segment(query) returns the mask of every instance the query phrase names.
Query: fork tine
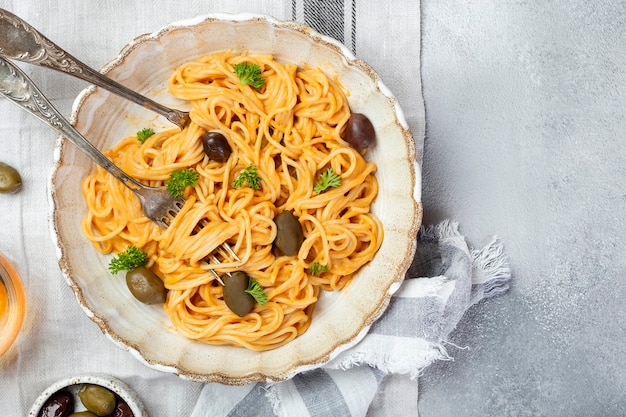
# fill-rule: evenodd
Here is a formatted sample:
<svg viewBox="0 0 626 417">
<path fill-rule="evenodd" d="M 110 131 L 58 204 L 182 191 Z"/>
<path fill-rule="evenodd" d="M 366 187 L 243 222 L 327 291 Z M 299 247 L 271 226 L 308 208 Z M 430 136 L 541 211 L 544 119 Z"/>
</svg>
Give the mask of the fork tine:
<svg viewBox="0 0 626 417">
<path fill-rule="evenodd" d="M 141 201 L 143 211 L 146 216 L 161 227 L 165 229 L 169 227 L 174 218 L 180 211 L 185 203 L 185 199 L 178 197 L 173 197 L 166 189 L 143 186 L 140 188 L 131 188 Z"/>
<path fill-rule="evenodd" d="M 217 281 L 223 286 L 225 285 L 220 275 L 213 269 L 209 269 L 210 272 Z M 214 262 L 219 264 L 220 263 L 214 256 L 213 258 Z"/>
<path fill-rule="evenodd" d="M 172 197 L 170 193 L 165 189 L 149 187 L 145 186 L 138 190 L 135 190 L 141 201 L 144 214 L 162 228 L 167 229 L 172 223 L 175 217 L 179 214 L 185 203 L 185 198 L 180 198 Z M 241 260 L 226 241 L 217 250 L 225 259 L 234 260 L 241 263 Z M 218 273 L 213 269 L 208 269 L 214 278 L 223 286 L 224 282 Z M 202 220 L 193 231 L 197 232 L 209 223 L 205 220 Z M 213 253 L 210 258 L 214 264 L 221 264 L 220 260 Z"/>
<path fill-rule="evenodd" d="M 224 242 L 221 247 L 231 258 L 239 262 L 241 262 L 241 260 L 233 250 L 227 242 Z"/>
</svg>

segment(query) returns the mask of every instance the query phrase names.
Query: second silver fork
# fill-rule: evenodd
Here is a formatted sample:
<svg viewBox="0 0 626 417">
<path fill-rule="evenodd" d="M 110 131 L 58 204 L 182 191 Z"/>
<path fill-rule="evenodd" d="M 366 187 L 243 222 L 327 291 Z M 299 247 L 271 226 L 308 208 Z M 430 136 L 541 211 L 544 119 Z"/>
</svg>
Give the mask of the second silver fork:
<svg viewBox="0 0 626 417">
<path fill-rule="evenodd" d="M 0 93 L 12 102 L 49 125 L 60 133 L 89 157 L 136 194 L 140 201 L 145 216 L 163 228 L 168 228 L 173 219 L 179 212 L 185 203 L 185 199 L 173 197 L 166 188 L 146 186 L 128 175 L 97 149 L 60 114 L 26 74 L 18 67 L 0 56 Z M 240 260 L 230 246 L 224 242 L 221 248 L 231 259 Z M 221 278 L 214 270 L 209 269 L 213 276 L 223 285 Z M 220 263 L 215 256 L 210 257 L 216 263 Z"/>
<path fill-rule="evenodd" d="M 0 57 L 0 93 L 15 104 L 43 121 L 60 133 L 89 157 L 135 193 L 142 203 L 142 210 L 147 217 L 163 228 L 167 228 L 172 219 L 180 210 L 186 201 L 181 198 L 175 198 L 164 188 L 149 187 L 129 176 L 104 155 L 73 127 L 54 107 L 24 72 L 8 60 Z"/>
</svg>

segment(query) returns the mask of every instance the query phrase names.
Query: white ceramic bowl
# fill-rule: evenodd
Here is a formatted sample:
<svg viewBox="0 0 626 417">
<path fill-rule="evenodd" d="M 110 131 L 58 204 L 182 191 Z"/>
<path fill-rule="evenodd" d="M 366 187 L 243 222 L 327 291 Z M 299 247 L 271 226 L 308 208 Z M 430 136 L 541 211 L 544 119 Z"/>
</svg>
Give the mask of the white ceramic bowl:
<svg viewBox="0 0 626 417">
<path fill-rule="evenodd" d="M 85 374 L 64 378 L 55 382 L 45 389 L 34 402 L 29 412 L 28 417 L 37 417 L 41 409 L 49 398 L 58 391 L 64 390 L 69 392 L 74 398 L 75 412 L 87 410 L 82 404 L 78 396 L 78 392 L 83 384 L 92 384 L 101 386 L 106 388 L 125 401 L 133 413 L 134 417 L 147 417 L 148 415 L 142 403 L 134 391 L 124 382 L 114 377 L 104 374 Z"/>
<path fill-rule="evenodd" d="M 137 38 L 121 51 L 102 71 L 123 84 L 165 104 L 185 110 L 185 104 L 171 97 L 167 91 L 167 80 L 176 66 L 193 58 L 224 50 L 274 54 L 276 59 L 319 66 L 330 76 L 337 76 L 350 91 L 349 102 L 351 109 L 368 115 L 375 127 L 379 142 L 366 156 L 378 165 L 379 195 L 372 209 L 383 223 L 385 235 L 383 244 L 373 261 L 362 269 L 348 288 L 336 294 L 323 294 L 316 306 L 312 324 L 306 333 L 282 347 L 267 352 L 255 352 L 239 348 L 209 345 L 188 340 L 175 330 L 161 306 L 147 306 L 135 301 L 125 287 L 123 280 L 112 279 L 107 269 L 109 258 L 97 253 L 82 235 L 80 224 L 86 210 L 80 190 L 80 182 L 93 168 L 93 163 L 72 145 L 60 139 L 57 149 L 56 164 L 50 183 L 53 235 L 58 246 L 59 264 L 84 311 L 111 339 L 151 367 L 197 381 L 215 381 L 230 384 L 240 384 L 264 380 L 284 380 L 301 371 L 318 367 L 361 339 L 387 306 L 391 295 L 400 285 L 414 255 L 416 234 L 421 223 L 420 168 L 417 163 L 414 140 L 396 100 L 370 66 L 354 57 L 345 47 L 301 24 L 277 21 L 267 16 L 251 15 L 211 15 L 173 24 L 157 32 Z M 99 149 L 109 148 L 121 138 L 134 133 L 147 125 L 172 127 L 165 119 L 101 89 L 87 88 L 76 100 L 72 117 L 73 124 Z"/>
</svg>

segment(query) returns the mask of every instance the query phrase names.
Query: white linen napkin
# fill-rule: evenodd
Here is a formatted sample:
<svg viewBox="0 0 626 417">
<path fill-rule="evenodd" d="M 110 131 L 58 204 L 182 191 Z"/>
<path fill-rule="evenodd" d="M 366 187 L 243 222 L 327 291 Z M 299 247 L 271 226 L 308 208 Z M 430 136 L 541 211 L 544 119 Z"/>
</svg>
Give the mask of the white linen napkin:
<svg viewBox="0 0 626 417">
<path fill-rule="evenodd" d="M 272 416 L 287 417 L 361 417 L 378 415 L 417 415 L 417 404 L 402 404 L 400 413 L 389 414 L 390 410 L 371 411 L 370 407 L 386 375 L 394 374 L 407 375 L 414 381 L 423 369 L 435 361 L 451 359 L 446 349 L 447 338 L 469 307 L 483 299 L 503 293 L 508 289 L 511 274 L 502 244 L 496 237 L 485 247 L 479 250 L 471 250 L 460 233 L 456 222 L 446 221 L 420 230 L 415 258 L 400 289 L 393 295 L 389 306 L 381 318 L 374 323 L 363 340 L 320 368 L 297 375 L 290 380 L 274 383 L 259 383 L 236 387 L 227 386 L 216 383 L 205 384 L 191 417 L 238 417 L 251 416 L 268 417 Z"/>
</svg>

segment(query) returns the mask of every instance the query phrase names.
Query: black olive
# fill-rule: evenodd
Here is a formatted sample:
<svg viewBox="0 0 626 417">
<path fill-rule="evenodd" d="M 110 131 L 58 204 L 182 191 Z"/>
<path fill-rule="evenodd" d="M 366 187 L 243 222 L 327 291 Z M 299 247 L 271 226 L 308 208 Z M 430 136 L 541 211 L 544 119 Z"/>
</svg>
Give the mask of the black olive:
<svg viewBox="0 0 626 417">
<path fill-rule="evenodd" d="M 376 140 L 376 136 L 374 128 L 370 120 L 364 115 L 360 113 L 352 113 L 345 127 L 342 138 L 358 151 L 364 150 L 375 144 Z"/>
<path fill-rule="evenodd" d="M 61 390 L 50 396 L 38 413 L 38 417 L 67 417 L 74 412 L 74 398 L 72 394 L 67 391 Z"/>
<path fill-rule="evenodd" d="M 116 406 L 111 417 L 134 417 L 134 415 L 132 411 L 128 405 L 124 400 L 120 398 L 117 402 Z"/>
<path fill-rule="evenodd" d="M 240 317 L 242 317 L 249 313 L 254 307 L 255 302 L 254 297 L 245 291 L 248 287 L 250 279 L 248 275 L 240 271 L 236 271 L 229 276 L 225 275 L 223 278 L 224 283 L 223 290 L 223 294 L 224 300 L 229 309 Z"/>
<path fill-rule="evenodd" d="M 226 162 L 231 154 L 232 150 L 226 138 L 221 133 L 214 131 L 210 131 L 205 133 L 202 137 L 203 148 L 206 155 L 212 160 L 219 162 Z"/>
<path fill-rule="evenodd" d="M 146 304 L 161 304 L 165 302 L 167 292 L 161 279 L 149 269 L 144 266 L 128 271 L 126 274 L 126 282 L 129 289 L 135 298 Z"/>
<path fill-rule="evenodd" d="M 274 221 L 277 227 L 277 234 L 273 243 L 278 255 L 284 255 L 289 256 L 297 254 L 304 240 L 302 228 L 297 218 L 289 211 L 284 211 L 274 218 Z"/>
</svg>

